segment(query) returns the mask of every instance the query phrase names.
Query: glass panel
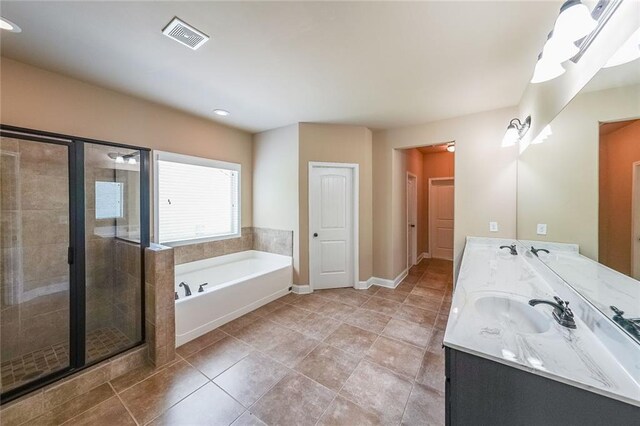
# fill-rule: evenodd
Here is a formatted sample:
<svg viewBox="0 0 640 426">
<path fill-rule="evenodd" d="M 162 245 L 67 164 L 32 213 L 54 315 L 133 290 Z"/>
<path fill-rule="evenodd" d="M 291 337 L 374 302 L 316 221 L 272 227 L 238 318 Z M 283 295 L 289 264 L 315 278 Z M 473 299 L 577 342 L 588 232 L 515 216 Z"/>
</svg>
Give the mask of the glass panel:
<svg viewBox="0 0 640 426">
<path fill-rule="evenodd" d="M 109 356 L 133 345 L 141 340 L 141 260 L 142 252 L 140 246 L 140 151 L 85 143 L 85 160 L 86 284 L 86 362 L 90 363 Z"/>
<path fill-rule="evenodd" d="M 0 342 L 1 391 L 4 393 L 41 377 L 65 368 L 69 365 L 69 266 L 66 259 L 70 236 L 69 221 L 69 178 L 68 147 L 64 145 L 0 137 L 0 181 L 1 191 L 0 206 L 2 255 L 0 261 L 0 275 L 2 279 L 0 290 L 1 319 Z"/>
</svg>

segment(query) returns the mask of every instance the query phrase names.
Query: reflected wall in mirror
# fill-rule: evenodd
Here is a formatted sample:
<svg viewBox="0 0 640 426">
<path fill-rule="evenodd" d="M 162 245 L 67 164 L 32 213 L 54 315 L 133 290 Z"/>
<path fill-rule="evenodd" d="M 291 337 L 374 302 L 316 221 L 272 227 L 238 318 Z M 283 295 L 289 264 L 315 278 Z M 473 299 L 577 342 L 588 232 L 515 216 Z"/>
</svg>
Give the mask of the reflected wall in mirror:
<svg viewBox="0 0 640 426">
<path fill-rule="evenodd" d="M 552 134 L 541 143 L 531 145 L 521 153 L 518 160 L 517 237 L 529 247 L 533 245 L 549 249 L 550 253 L 539 252 L 539 258 L 596 307 L 640 342 L 640 283 L 640 205 L 640 58 L 619 66 L 602 69 L 558 115 L 550 124 Z M 567 243 L 572 245 L 560 246 L 549 243 Z"/>
<path fill-rule="evenodd" d="M 599 258 L 599 262 L 615 270 L 640 280 L 640 195 L 640 125 L 640 119 L 600 124 L 599 186 Z"/>
</svg>

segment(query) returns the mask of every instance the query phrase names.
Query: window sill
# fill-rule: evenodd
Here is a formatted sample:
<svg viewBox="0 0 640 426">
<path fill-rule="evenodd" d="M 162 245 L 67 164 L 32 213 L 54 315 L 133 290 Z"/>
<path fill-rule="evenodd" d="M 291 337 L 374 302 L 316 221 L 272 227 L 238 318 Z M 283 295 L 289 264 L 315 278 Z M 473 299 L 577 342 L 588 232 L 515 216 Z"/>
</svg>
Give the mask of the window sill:
<svg viewBox="0 0 640 426">
<path fill-rule="evenodd" d="M 203 243 L 233 239 L 242 237 L 240 232 L 236 234 L 230 234 L 222 236 L 208 237 L 199 238 L 186 240 L 163 242 L 157 243 L 165 246 L 172 247 L 176 247 L 189 245 L 193 245 Z"/>
</svg>

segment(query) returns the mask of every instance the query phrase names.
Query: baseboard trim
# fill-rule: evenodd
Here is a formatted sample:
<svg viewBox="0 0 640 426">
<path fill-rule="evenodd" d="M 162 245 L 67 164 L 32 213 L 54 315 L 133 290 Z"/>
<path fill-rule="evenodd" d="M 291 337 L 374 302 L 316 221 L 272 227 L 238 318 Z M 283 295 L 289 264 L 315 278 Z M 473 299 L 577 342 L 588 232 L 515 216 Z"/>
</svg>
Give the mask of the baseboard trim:
<svg viewBox="0 0 640 426">
<path fill-rule="evenodd" d="M 312 293 L 310 285 L 292 285 L 292 292 L 296 294 L 308 294 Z"/>
<path fill-rule="evenodd" d="M 358 284 L 357 283 L 355 288 L 358 289 L 365 290 L 371 287 L 374 283 L 375 277 L 370 277 L 369 279 L 365 281 L 360 281 Z"/>
<path fill-rule="evenodd" d="M 377 286 L 389 288 L 396 288 L 404 279 L 408 274 L 408 269 L 405 269 L 393 280 L 375 277 L 371 277 L 372 284 Z"/>
</svg>

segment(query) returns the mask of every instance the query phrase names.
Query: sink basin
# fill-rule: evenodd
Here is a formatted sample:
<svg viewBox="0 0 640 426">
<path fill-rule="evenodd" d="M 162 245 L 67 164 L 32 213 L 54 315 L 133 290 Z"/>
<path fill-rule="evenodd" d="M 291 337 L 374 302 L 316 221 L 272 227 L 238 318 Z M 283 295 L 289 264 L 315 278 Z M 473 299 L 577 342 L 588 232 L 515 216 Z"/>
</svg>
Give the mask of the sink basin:
<svg viewBox="0 0 640 426">
<path fill-rule="evenodd" d="M 545 315 L 527 303 L 519 300 L 501 296 L 484 296 L 477 299 L 474 304 L 477 311 L 481 314 L 498 322 L 506 328 L 519 332 L 526 333 L 544 333 L 551 327 L 551 317 Z M 544 309 L 544 307 L 540 307 L 537 309 Z"/>
</svg>

